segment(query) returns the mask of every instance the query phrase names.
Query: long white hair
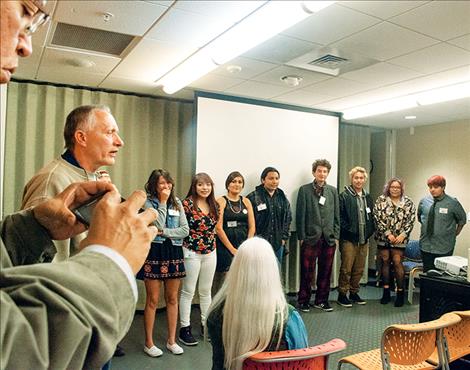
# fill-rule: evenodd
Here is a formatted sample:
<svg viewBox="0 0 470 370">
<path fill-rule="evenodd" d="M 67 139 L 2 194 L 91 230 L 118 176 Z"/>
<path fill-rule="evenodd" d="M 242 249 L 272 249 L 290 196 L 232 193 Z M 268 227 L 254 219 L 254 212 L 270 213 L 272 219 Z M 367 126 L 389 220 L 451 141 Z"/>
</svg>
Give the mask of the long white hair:
<svg viewBox="0 0 470 370">
<path fill-rule="evenodd" d="M 269 242 L 261 238 L 255 237 L 247 240 L 241 244 L 234 258 L 224 283 L 221 289 L 214 298 L 208 314 L 223 303 L 223 315 L 222 336 L 225 353 L 224 365 L 227 370 L 241 369 L 244 359 L 267 348 L 271 342 L 280 344 L 288 309 L 281 282 L 278 263 L 272 247 Z M 272 337 L 275 332 L 277 337 Z"/>
</svg>

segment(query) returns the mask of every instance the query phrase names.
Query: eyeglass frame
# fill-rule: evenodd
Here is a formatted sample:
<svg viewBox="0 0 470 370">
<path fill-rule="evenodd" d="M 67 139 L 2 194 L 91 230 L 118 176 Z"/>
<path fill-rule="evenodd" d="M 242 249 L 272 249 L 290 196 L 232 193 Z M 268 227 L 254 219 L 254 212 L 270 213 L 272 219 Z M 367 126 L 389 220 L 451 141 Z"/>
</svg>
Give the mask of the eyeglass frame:
<svg viewBox="0 0 470 370">
<path fill-rule="evenodd" d="M 30 36 L 40 28 L 40 27 L 48 22 L 50 18 L 49 14 L 42 4 L 42 0 L 22 0 L 23 4 L 31 10 L 31 4 L 38 9 L 34 13 L 33 18 L 29 24 L 25 28 L 25 35 Z"/>
</svg>

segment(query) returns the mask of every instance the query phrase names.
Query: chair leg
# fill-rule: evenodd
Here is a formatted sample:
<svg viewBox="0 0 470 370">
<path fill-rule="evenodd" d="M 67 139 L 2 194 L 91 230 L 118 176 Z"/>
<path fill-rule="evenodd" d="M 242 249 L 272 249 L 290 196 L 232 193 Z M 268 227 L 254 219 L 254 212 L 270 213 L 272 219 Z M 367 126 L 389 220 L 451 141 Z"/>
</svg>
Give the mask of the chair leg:
<svg viewBox="0 0 470 370">
<path fill-rule="evenodd" d="M 414 274 L 411 272 L 409 275 L 408 292 L 408 301 L 411 305 L 413 300 L 414 284 Z"/>
</svg>

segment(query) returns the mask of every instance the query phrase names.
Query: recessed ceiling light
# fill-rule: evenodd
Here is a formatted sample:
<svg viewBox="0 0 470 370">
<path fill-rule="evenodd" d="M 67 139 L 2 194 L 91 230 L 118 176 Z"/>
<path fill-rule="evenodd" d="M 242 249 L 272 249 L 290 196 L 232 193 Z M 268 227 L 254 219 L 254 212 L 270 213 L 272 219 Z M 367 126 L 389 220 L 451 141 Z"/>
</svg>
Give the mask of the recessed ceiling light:
<svg viewBox="0 0 470 370">
<path fill-rule="evenodd" d="M 412 120 L 416 119 L 416 116 L 412 115 L 407 116 L 403 117 L 407 120 Z"/>
</svg>

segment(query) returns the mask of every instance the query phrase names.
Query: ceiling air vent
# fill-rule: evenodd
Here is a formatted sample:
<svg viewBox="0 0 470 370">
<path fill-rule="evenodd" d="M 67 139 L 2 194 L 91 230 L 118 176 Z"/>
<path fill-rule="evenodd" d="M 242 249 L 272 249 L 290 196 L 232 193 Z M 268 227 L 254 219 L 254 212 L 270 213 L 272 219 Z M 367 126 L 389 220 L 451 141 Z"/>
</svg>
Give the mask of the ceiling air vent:
<svg viewBox="0 0 470 370">
<path fill-rule="evenodd" d="M 286 65 L 335 76 L 351 71 L 363 68 L 370 65 L 378 63 L 378 61 L 361 55 L 350 52 L 346 52 L 335 48 L 327 47 L 313 49 L 313 50 L 286 63 Z"/>
<path fill-rule="evenodd" d="M 62 23 L 57 23 L 51 44 L 55 46 L 71 48 L 102 53 L 115 56 L 120 56 L 133 40 L 134 36 L 130 35 L 90 28 Z"/>
<path fill-rule="evenodd" d="M 312 65 L 316 65 L 321 67 L 330 68 L 338 68 L 342 63 L 346 63 L 349 62 L 348 59 L 336 56 L 331 54 L 327 54 L 308 63 L 308 64 Z"/>
</svg>

